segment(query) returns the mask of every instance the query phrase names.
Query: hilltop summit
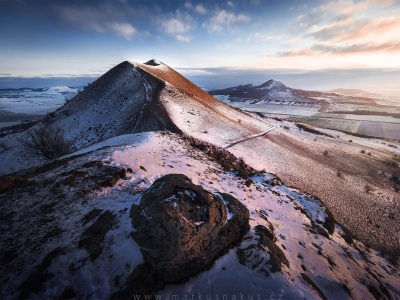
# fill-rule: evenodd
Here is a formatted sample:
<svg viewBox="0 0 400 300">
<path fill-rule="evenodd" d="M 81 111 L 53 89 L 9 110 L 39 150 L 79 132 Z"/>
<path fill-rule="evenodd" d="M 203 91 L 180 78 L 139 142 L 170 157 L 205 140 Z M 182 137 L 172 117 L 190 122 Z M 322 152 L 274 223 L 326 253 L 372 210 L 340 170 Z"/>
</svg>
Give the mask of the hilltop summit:
<svg viewBox="0 0 400 300">
<path fill-rule="evenodd" d="M 271 90 L 273 89 L 278 90 L 287 90 L 287 88 L 283 83 L 278 80 L 271 79 L 257 87 L 256 88 L 266 89 Z"/>
</svg>

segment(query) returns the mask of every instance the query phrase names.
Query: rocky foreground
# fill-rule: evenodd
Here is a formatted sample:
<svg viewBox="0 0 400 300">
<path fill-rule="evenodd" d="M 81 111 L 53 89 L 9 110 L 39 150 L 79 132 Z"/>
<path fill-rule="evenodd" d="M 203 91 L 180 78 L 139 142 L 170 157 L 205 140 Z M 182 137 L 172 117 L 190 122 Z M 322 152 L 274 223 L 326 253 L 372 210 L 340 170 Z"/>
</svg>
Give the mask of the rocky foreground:
<svg viewBox="0 0 400 300">
<path fill-rule="evenodd" d="M 334 219 L 331 213 L 318 199 L 286 186 L 273 174 L 257 172 L 225 150 L 186 136 L 162 132 L 120 136 L 110 139 L 38 168 L 8 176 L 10 184 L 2 189 L 0 196 L 1 216 L 0 260 L 1 298 L 64 299 L 74 298 L 101 299 L 123 299 L 152 294 L 170 300 L 172 296 L 203 295 L 259 295 L 264 298 L 305 299 L 397 299 L 400 294 L 400 279 L 398 267 L 377 252 L 354 240 Z"/>
</svg>

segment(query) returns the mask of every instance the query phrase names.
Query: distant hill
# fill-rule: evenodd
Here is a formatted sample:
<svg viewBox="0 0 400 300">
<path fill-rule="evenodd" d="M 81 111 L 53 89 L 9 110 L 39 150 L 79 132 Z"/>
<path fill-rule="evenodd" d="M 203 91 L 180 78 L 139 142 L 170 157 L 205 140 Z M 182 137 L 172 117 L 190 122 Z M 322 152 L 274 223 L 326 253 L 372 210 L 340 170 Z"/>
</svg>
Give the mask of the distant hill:
<svg viewBox="0 0 400 300">
<path fill-rule="evenodd" d="M 369 95 L 370 96 L 374 96 L 379 95 L 375 93 L 371 93 L 360 89 L 353 89 L 337 88 L 339 89 L 334 89 L 327 92 L 336 93 L 348 95 L 353 95 L 351 96 L 357 95 L 361 95 L 365 96 Z"/>
<path fill-rule="evenodd" d="M 288 87 L 278 80 L 271 79 L 260 85 L 256 86 L 249 84 L 217 90 L 213 90 L 209 92 L 212 95 L 222 95 L 229 96 L 230 101 L 242 102 L 251 100 L 252 104 L 259 103 L 268 103 L 271 101 L 275 102 L 288 101 L 294 101 L 300 103 L 316 103 L 321 102 L 321 100 L 317 100 L 313 97 L 321 97 L 326 93 L 315 91 L 307 91 Z"/>
</svg>

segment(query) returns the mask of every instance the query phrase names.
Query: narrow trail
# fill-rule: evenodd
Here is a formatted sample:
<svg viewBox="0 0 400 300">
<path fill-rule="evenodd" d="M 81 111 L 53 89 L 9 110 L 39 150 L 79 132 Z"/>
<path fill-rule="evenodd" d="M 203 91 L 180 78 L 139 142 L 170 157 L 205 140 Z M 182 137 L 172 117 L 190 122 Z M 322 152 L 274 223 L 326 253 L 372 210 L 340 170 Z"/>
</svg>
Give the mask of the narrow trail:
<svg viewBox="0 0 400 300">
<path fill-rule="evenodd" d="M 261 137 L 265 135 L 271 131 L 271 130 L 275 129 L 275 126 L 273 126 L 273 127 L 265 131 L 258 134 L 253 135 L 239 140 L 235 141 L 224 147 L 224 149 L 229 149 L 227 148 L 233 147 L 233 146 L 246 141 L 252 139 L 259 137 Z"/>
<path fill-rule="evenodd" d="M 141 82 L 145 89 L 145 102 L 144 100 L 140 111 L 139 116 L 136 121 L 134 128 L 131 133 L 135 133 L 136 129 L 143 117 L 144 110 L 147 104 L 147 103 L 151 101 L 151 98 L 148 86 L 149 85 L 145 78 L 143 78 L 139 72 L 134 68 L 132 68 L 132 72 L 137 76 L 140 82 Z"/>
</svg>

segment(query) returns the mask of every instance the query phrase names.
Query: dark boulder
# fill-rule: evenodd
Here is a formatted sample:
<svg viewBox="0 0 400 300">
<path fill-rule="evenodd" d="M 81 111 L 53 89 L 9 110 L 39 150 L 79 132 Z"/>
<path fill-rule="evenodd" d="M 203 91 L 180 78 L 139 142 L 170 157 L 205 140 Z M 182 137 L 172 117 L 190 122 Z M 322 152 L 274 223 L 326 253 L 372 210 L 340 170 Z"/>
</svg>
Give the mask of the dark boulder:
<svg viewBox="0 0 400 300">
<path fill-rule="evenodd" d="M 227 194 L 213 194 L 205 190 L 201 186 L 195 185 L 186 176 L 179 174 L 170 174 L 156 180 L 153 184 L 143 195 L 139 206 L 133 205 L 130 214 L 134 229 L 132 236 L 140 246 L 145 261 L 153 270 L 156 277 L 166 283 L 181 281 L 210 267 L 215 260 L 239 242 L 249 229 L 249 213 L 242 203 L 235 198 Z"/>
</svg>

